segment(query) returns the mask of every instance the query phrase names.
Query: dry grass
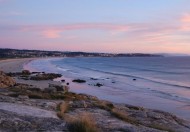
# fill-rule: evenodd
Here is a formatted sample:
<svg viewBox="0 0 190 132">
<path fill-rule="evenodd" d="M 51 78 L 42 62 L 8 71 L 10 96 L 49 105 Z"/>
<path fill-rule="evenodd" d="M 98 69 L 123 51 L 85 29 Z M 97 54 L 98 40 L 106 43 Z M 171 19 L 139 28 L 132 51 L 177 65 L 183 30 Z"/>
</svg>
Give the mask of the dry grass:
<svg viewBox="0 0 190 132">
<path fill-rule="evenodd" d="M 115 106 L 111 103 L 107 101 L 101 101 L 97 100 L 99 101 L 94 102 L 94 106 L 99 107 L 97 108 L 103 109 L 109 111 L 111 111 L 114 107 Z"/>
<path fill-rule="evenodd" d="M 69 103 L 67 102 L 64 102 L 60 103 L 58 107 L 59 111 L 57 114 L 59 118 L 64 118 L 66 112 L 68 112 L 69 108 Z"/>
<path fill-rule="evenodd" d="M 67 124 L 67 128 L 68 126 L 69 131 L 76 132 L 100 132 L 100 131 L 97 127 L 96 123 L 95 122 L 89 113 L 82 113 L 82 114 L 76 117 L 72 117 L 66 118 Z"/>
<path fill-rule="evenodd" d="M 136 122 L 136 120 L 132 118 L 127 115 L 127 112 L 121 110 L 117 108 L 115 108 L 113 104 L 107 101 L 99 101 L 95 103 L 95 106 L 101 108 L 99 109 L 103 109 L 110 112 L 112 115 L 119 119 L 132 124 L 136 124 L 137 126 L 138 122 L 137 120 Z"/>
<path fill-rule="evenodd" d="M 116 108 L 115 108 L 111 110 L 111 114 L 117 118 L 124 121 L 132 124 L 136 124 L 137 126 L 138 123 L 139 122 L 134 119 L 128 116 L 127 113 Z"/>
</svg>

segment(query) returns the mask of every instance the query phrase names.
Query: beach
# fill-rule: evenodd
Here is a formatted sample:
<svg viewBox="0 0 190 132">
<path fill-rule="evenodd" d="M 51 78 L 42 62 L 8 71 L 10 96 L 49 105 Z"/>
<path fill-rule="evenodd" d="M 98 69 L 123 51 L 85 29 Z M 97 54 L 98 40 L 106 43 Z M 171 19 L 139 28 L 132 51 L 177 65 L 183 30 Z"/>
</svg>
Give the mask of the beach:
<svg viewBox="0 0 190 132">
<path fill-rule="evenodd" d="M 189 104 L 190 100 L 189 98 L 190 94 L 189 87 L 190 86 L 188 78 L 189 78 L 189 57 L 148 57 L 140 58 L 136 57 L 128 58 L 114 58 L 110 57 L 106 58 L 102 57 L 97 57 L 93 58 L 89 57 L 74 57 L 72 58 L 51 58 L 36 60 L 32 61 L 25 66 L 25 68 L 31 71 L 37 71 L 53 73 L 59 73 L 63 75 L 60 79 L 57 79 L 58 82 L 63 79 L 70 84 L 70 91 L 77 93 L 82 93 L 92 95 L 104 100 L 107 100 L 116 103 L 121 103 L 144 107 L 147 108 L 161 110 L 169 112 L 177 115 L 190 121 Z M 86 81 L 86 83 L 73 83 L 72 80 L 74 79 L 81 79 Z M 180 62 L 180 65 L 177 65 L 176 62 Z M 98 83 L 101 86 L 97 86 Z"/>
<path fill-rule="evenodd" d="M 125 130 L 133 132 L 134 131 L 143 131 L 160 132 L 163 130 L 169 131 L 173 130 L 181 132 L 188 132 L 190 129 L 190 123 L 170 113 L 158 110 L 148 109 L 144 107 L 131 105 L 126 104 L 117 102 L 118 103 L 98 99 L 89 91 L 93 92 L 92 88 L 88 89 L 84 87 L 83 90 L 83 85 L 72 82 L 72 79 L 64 77 L 64 83 L 60 81 L 59 77 L 55 82 L 51 79 L 47 80 L 32 80 L 31 77 L 38 75 L 48 75 L 48 73 L 28 73 L 28 71 L 22 72 L 24 70 L 23 67 L 27 68 L 27 65 L 36 60 L 43 62 L 44 59 L 31 59 L 16 59 L 4 60 L 0 61 L 1 72 L 3 70 L 8 73 L 10 72 L 13 74 L 10 74 L 16 82 L 15 86 L 13 86 L 7 89 L 1 89 L 0 97 L 0 118 L 6 121 L 10 122 L 14 124 L 18 118 L 20 120 L 22 121 L 14 125 L 9 128 L 11 130 L 17 130 L 21 131 L 26 130 L 37 130 L 68 131 L 68 127 L 67 125 L 69 122 L 68 117 L 70 118 L 74 116 L 78 118 L 82 116 L 87 114 L 89 118 L 92 116 L 94 121 L 90 120 L 96 123 L 94 126 L 98 126 L 96 129 L 98 128 L 97 132 L 102 131 L 108 131 Z M 65 87 L 67 82 L 71 83 L 69 85 L 69 92 L 63 92 Z M 26 121 L 30 121 L 31 126 L 26 124 Z M 73 109 L 69 109 L 65 112 L 66 106 Z M 37 126 L 33 125 L 34 121 Z M 6 118 L 8 117 L 12 117 L 12 119 Z M 165 123 L 167 123 L 167 127 L 165 127 Z M 62 89 L 63 91 L 56 91 Z M 18 72 L 15 75 L 14 72 Z M 25 125 L 19 125 L 20 123 Z M 1 131 L 1 123 L 0 125 L 0 129 Z M 6 126 L 6 124 L 2 125 L 2 126 Z M 76 93 L 72 92 L 76 91 Z M 56 108 L 61 107 L 58 109 Z M 97 89 L 99 88 L 95 87 Z"/>
<path fill-rule="evenodd" d="M 0 69 L 5 72 L 19 72 L 23 70 L 23 68 L 24 64 L 25 64 L 31 61 L 32 60 L 34 59 L 32 58 L 26 58 L 22 59 L 12 59 L 0 60 Z"/>
<path fill-rule="evenodd" d="M 24 58 L 22 59 L 14 59 L 0 60 L 0 70 L 6 72 L 6 73 L 13 72 L 13 73 L 16 72 L 22 72 L 23 69 L 24 71 L 24 66 L 33 60 L 38 59 L 42 59 L 40 58 Z M 34 85 L 43 89 L 49 86 L 49 84 L 60 84 L 59 82 L 48 80 L 41 81 L 37 82 L 32 80 L 25 80 L 17 78 L 13 78 L 17 81 L 15 82 L 28 84 L 30 85 Z"/>
</svg>

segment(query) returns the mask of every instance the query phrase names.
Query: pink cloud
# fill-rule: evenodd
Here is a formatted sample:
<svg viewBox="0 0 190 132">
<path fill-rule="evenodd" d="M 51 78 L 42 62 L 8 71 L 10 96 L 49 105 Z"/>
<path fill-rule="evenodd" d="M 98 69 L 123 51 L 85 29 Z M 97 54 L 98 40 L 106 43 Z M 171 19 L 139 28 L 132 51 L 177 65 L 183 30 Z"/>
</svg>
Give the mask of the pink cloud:
<svg viewBox="0 0 190 132">
<path fill-rule="evenodd" d="M 82 23 L 78 24 L 74 24 L 64 25 L 46 26 L 34 25 L 20 26 L 15 29 L 19 28 L 20 31 L 24 31 L 25 32 L 29 31 L 29 32 L 33 31 L 34 32 L 38 32 L 43 36 L 46 38 L 50 38 L 54 39 L 56 38 L 60 38 L 61 36 L 60 34 L 63 32 L 75 30 L 102 30 L 107 31 L 111 33 L 118 33 L 125 32 L 133 30 L 137 30 L 138 29 L 138 25 L 132 25 L 128 24 L 130 25 L 125 24 L 121 25 L 117 24 L 101 23 Z"/>
<path fill-rule="evenodd" d="M 59 30 L 54 29 L 50 29 L 48 30 L 42 31 L 41 35 L 45 37 L 45 38 L 56 39 L 54 38 L 59 38 L 62 36 L 60 35 L 61 31 Z"/>
<path fill-rule="evenodd" d="M 182 26 L 181 24 L 181 30 L 184 31 L 190 31 L 190 14 L 184 14 L 181 18 L 181 22 Z"/>
<path fill-rule="evenodd" d="M 182 22 L 186 23 L 190 23 L 190 14 L 187 14 L 183 15 L 183 17 L 181 19 Z"/>
</svg>

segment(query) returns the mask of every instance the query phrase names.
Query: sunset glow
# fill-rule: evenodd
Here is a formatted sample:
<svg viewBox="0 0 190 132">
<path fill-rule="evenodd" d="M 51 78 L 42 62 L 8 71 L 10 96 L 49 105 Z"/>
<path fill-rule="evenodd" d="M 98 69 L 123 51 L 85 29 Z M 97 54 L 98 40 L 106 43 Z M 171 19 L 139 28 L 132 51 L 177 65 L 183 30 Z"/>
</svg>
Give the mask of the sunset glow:
<svg viewBox="0 0 190 132">
<path fill-rule="evenodd" d="M 130 52 L 155 53 L 181 53 L 190 54 L 190 11 L 189 0 L 159 0 L 155 1 L 147 0 L 108 0 L 100 1 L 94 0 L 90 1 L 86 0 L 71 1 L 65 0 L 55 0 L 57 1 L 49 0 L 32 1 L 20 0 L 0 0 L 0 44 L 1 48 L 37 49 L 44 50 L 75 51 L 102 52 L 112 52 L 114 53 L 119 52 L 126 53 Z"/>
</svg>

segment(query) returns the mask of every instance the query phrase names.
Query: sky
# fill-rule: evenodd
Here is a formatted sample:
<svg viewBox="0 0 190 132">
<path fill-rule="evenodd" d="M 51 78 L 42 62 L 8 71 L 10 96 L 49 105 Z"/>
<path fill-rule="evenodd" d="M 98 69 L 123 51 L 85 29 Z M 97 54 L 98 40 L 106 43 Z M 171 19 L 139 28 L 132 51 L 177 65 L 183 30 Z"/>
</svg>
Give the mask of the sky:
<svg viewBox="0 0 190 132">
<path fill-rule="evenodd" d="M 190 0 L 0 0 L 0 48 L 34 49 L 41 50 L 75 51 L 96 52 L 119 53 L 179 53 L 190 54 Z"/>
</svg>

